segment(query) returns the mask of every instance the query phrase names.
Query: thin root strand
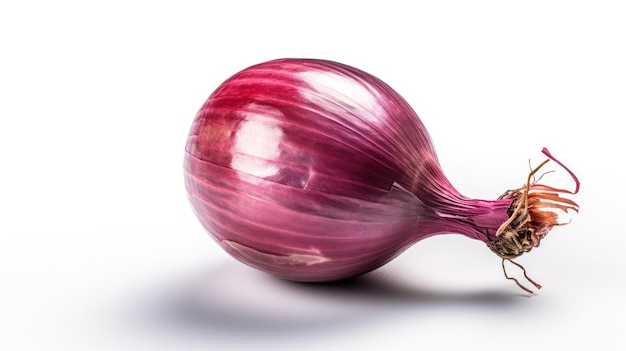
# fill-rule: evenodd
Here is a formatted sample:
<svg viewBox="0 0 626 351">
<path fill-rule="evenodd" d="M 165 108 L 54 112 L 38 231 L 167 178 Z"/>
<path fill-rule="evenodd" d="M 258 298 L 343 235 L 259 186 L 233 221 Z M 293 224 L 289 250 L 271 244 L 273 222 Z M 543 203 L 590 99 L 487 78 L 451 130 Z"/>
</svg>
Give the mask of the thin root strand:
<svg viewBox="0 0 626 351">
<path fill-rule="evenodd" d="M 543 287 L 541 285 L 537 283 L 529 277 L 528 276 L 524 267 L 520 264 L 510 259 L 504 258 L 502 258 L 502 266 L 505 278 L 513 281 L 523 290 L 529 293 L 529 294 L 533 294 L 534 292 L 520 283 L 517 279 L 508 275 L 506 271 L 505 261 L 508 261 L 513 264 L 520 268 L 523 272 L 524 277 L 538 289 L 540 289 Z"/>
</svg>

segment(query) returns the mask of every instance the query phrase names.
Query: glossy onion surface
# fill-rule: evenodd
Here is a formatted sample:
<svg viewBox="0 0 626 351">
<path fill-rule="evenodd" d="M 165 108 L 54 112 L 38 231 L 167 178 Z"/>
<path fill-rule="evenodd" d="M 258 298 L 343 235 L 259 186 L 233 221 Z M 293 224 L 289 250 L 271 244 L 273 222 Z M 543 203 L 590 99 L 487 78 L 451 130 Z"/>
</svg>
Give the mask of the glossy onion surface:
<svg viewBox="0 0 626 351">
<path fill-rule="evenodd" d="M 244 263 L 283 278 L 301 281 L 326 281 L 351 277 L 380 267 L 415 242 L 434 234 L 454 232 L 487 242 L 506 217 L 505 210 L 511 201 L 489 202 L 464 198 L 452 187 L 441 171 L 426 129 L 406 101 L 382 81 L 360 70 L 331 61 L 296 59 L 280 59 L 250 67 L 229 78 L 208 99 L 196 116 L 186 145 L 185 168 L 185 183 L 192 206 L 204 227 L 228 253 Z"/>
</svg>

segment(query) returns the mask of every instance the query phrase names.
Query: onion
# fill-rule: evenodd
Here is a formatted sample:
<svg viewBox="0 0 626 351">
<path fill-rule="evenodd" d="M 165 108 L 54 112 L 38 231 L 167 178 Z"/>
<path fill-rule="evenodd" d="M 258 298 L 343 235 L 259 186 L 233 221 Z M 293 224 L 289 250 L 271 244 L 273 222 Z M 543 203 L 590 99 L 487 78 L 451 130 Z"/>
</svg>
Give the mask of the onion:
<svg viewBox="0 0 626 351">
<path fill-rule="evenodd" d="M 551 228 L 560 224 L 557 211 L 578 210 L 578 204 L 558 194 L 578 192 L 579 183 L 575 176 L 576 190 L 570 191 L 551 187 L 534 182 L 536 172 L 545 162 L 531 172 L 527 182 L 520 188 L 507 191 L 497 200 L 472 199 L 460 194 L 443 174 L 426 128 L 407 102 L 384 82 L 365 72 L 340 63 L 311 59 L 280 59 L 249 67 L 229 78 L 209 97 L 196 116 L 187 141 L 184 165 L 186 190 L 196 215 L 213 238 L 231 255 L 245 264 L 285 279 L 309 282 L 338 280 L 362 274 L 380 267 L 420 240 L 439 234 L 458 233 L 483 242 L 502 259 L 512 259 L 536 247 Z M 569 171 L 544 148 L 546 155 Z"/>
</svg>

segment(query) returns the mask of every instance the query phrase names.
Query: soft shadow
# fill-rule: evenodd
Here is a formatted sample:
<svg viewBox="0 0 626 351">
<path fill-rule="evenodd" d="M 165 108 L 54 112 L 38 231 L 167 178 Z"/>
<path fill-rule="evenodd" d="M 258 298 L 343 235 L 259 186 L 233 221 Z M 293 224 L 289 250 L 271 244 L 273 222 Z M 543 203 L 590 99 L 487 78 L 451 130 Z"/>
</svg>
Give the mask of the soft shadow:
<svg viewBox="0 0 626 351">
<path fill-rule="evenodd" d="M 234 336 L 255 334 L 266 336 L 305 333 L 315 330 L 334 331 L 397 317 L 407 313 L 426 316 L 430 314 L 463 309 L 479 315 L 487 310 L 521 309 L 528 300 L 527 295 L 496 290 L 476 291 L 439 291 L 421 287 L 413 282 L 403 282 L 382 270 L 348 280 L 329 283 L 296 283 L 275 278 L 242 265 L 236 262 L 229 262 L 208 271 L 179 282 L 166 282 L 166 286 L 151 290 L 140 297 L 141 303 L 134 304 L 133 313 L 144 326 L 161 330 L 198 333 L 219 333 Z"/>
</svg>

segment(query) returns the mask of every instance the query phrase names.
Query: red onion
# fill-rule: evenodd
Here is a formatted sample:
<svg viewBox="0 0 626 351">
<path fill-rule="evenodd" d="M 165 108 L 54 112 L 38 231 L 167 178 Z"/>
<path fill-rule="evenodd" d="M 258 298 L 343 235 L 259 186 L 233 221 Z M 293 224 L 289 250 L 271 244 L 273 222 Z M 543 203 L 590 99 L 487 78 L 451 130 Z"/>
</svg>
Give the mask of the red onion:
<svg viewBox="0 0 626 351">
<path fill-rule="evenodd" d="M 504 260 L 516 257 L 536 246 L 552 227 L 560 224 L 555 210 L 578 210 L 578 204 L 558 194 L 577 192 L 579 183 L 573 174 L 577 189 L 572 192 L 534 183 L 535 168 L 524 187 L 508 191 L 498 200 L 471 199 L 459 193 L 444 175 L 425 127 L 407 102 L 384 82 L 366 72 L 335 62 L 310 59 L 280 59 L 249 67 L 226 80 L 209 98 L 197 114 L 186 145 L 185 181 L 190 201 L 200 222 L 225 250 L 237 259 L 253 267 L 286 279 L 311 282 L 337 280 L 362 274 L 384 265 L 414 243 L 434 235 L 449 233 L 458 233 L 485 243 Z M 544 149 L 549 158 L 561 164 Z"/>
</svg>

